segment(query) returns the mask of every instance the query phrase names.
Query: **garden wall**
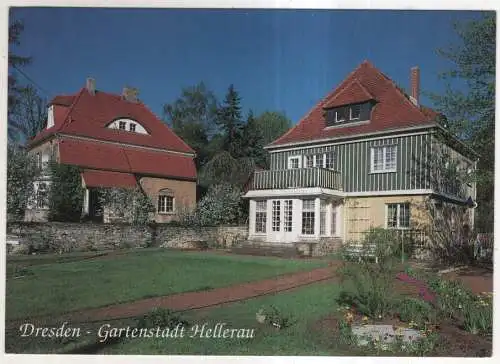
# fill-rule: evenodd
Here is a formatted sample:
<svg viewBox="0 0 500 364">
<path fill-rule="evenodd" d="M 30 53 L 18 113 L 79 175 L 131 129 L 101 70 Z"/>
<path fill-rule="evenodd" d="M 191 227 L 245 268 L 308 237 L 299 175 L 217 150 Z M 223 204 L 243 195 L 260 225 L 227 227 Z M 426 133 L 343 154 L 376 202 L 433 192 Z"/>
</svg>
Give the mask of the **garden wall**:
<svg viewBox="0 0 500 364">
<path fill-rule="evenodd" d="M 19 237 L 20 247 L 14 250 L 20 253 L 43 252 L 61 252 L 103 250 L 126 248 L 151 247 L 158 247 L 188 249 L 212 247 L 230 247 L 236 243 L 246 239 L 248 231 L 246 226 L 192 227 L 184 227 L 165 224 L 159 224 L 148 226 L 139 226 L 127 224 L 62 223 L 56 222 L 38 223 L 34 222 L 7 222 L 7 234 Z"/>
</svg>

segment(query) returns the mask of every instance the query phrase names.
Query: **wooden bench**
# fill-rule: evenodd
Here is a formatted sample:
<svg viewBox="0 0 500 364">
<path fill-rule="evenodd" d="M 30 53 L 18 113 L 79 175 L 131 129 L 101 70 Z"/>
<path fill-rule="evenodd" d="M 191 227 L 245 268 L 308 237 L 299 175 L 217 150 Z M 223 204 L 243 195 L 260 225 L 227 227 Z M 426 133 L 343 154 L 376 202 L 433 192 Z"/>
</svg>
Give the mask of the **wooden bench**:
<svg viewBox="0 0 500 364">
<path fill-rule="evenodd" d="M 364 258 L 368 257 L 369 258 L 374 258 L 376 263 L 378 263 L 378 258 L 376 254 L 376 245 L 374 244 L 363 245 L 362 243 L 358 242 L 354 243 L 350 243 L 346 245 L 345 250 L 346 255 L 350 257 L 357 257 L 359 262 Z"/>
</svg>

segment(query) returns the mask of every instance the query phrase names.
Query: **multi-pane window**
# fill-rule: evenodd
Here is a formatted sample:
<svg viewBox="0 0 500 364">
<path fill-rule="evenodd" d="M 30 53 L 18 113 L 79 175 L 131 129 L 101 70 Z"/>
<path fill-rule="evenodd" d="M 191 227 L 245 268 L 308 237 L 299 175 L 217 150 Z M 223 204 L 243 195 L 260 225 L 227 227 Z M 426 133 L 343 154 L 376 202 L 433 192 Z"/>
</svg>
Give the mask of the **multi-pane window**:
<svg viewBox="0 0 500 364">
<path fill-rule="evenodd" d="M 174 195 L 172 191 L 168 189 L 164 189 L 160 191 L 158 198 L 158 213 L 172 213 L 174 210 Z"/>
<path fill-rule="evenodd" d="M 126 122 L 124 121 L 120 121 L 119 124 L 119 129 L 122 130 L 126 130 Z"/>
<path fill-rule="evenodd" d="M 136 124 L 132 123 L 130 123 L 129 126 L 129 131 L 134 132 L 136 131 Z"/>
<path fill-rule="evenodd" d="M 314 234 L 315 216 L 315 200 L 302 200 L 302 234 L 306 235 L 310 235 Z"/>
<path fill-rule="evenodd" d="M 39 183 L 37 187 L 36 198 L 36 207 L 40 209 L 44 209 L 48 208 L 47 193 L 47 185 L 44 183 Z"/>
<path fill-rule="evenodd" d="M 39 151 L 37 154 L 36 152 L 36 164 L 37 168 L 41 169 L 42 167 L 42 155 Z"/>
<path fill-rule="evenodd" d="M 305 168 L 313 168 L 314 166 L 314 155 L 306 155 L 305 158 L 305 164 L 304 162 Z"/>
<path fill-rule="evenodd" d="M 396 172 L 396 155 L 397 150 L 395 144 L 390 146 L 375 147 L 371 149 L 371 172 Z"/>
<path fill-rule="evenodd" d="M 331 228 L 330 232 L 331 236 L 336 236 L 337 234 L 337 207 L 333 206 L 332 208 L 331 223 Z"/>
<path fill-rule="evenodd" d="M 292 230 L 292 200 L 284 200 L 284 231 L 287 232 L 291 232 Z"/>
<path fill-rule="evenodd" d="M 399 203 L 397 204 L 387 204 L 387 227 L 390 228 L 402 229 L 410 227 L 410 203 Z"/>
<path fill-rule="evenodd" d="M 350 107 L 350 120 L 359 120 L 360 118 L 360 105 L 354 105 Z"/>
<path fill-rule="evenodd" d="M 315 158 L 315 162 L 314 167 L 319 168 L 323 168 L 324 166 L 324 154 L 317 154 L 313 157 Z"/>
<path fill-rule="evenodd" d="M 339 108 L 335 113 L 335 122 L 342 122 L 346 120 L 349 116 L 349 112 L 348 108 L 342 107 L 344 108 Z"/>
<path fill-rule="evenodd" d="M 295 169 L 300 168 L 300 158 L 298 155 L 297 157 L 293 157 L 289 158 L 288 163 L 288 168 L 291 169 Z"/>
<path fill-rule="evenodd" d="M 255 225 L 255 232 L 258 233 L 265 233 L 266 231 L 267 215 L 267 201 L 263 200 L 265 201 L 256 201 Z"/>
<path fill-rule="evenodd" d="M 328 152 L 330 153 L 326 153 L 325 158 L 325 168 L 330 169 L 334 169 L 335 167 L 335 154 L 332 152 Z"/>
<path fill-rule="evenodd" d="M 327 205 L 326 201 L 322 200 L 321 199 L 320 206 L 320 235 L 326 235 L 326 223 L 327 209 Z"/>
<path fill-rule="evenodd" d="M 281 205 L 280 200 L 273 200 L 272 203 L 272 231 L 280 231 L 280 225 Z"/>
</svg>

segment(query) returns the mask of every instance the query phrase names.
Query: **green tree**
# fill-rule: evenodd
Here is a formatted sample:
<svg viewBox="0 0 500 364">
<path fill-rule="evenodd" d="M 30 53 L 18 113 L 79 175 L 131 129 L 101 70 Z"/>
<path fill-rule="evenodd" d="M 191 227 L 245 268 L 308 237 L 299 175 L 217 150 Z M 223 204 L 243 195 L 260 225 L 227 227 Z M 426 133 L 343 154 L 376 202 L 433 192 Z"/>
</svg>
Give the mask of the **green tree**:
<svg viewBox="0 0 500 364">
<path fill-rule="evenodd" d="M 479 230 L 493 231 L 494 155 L 495 102 L 496 22 L 494 12 L 487 12 L 480 19 L 454 24 L 460 41 L 446 49 L 439 50 L 439 54 L 450 61 L 453 67 L 441 76 L 447 81 L 447 91 L 442 95 L 431 95 L 439 111 L 446 115 L 446 127 L 466 143 L 480 155 L 477 167 L 477 198 L 478 204 L 476 225 Z M 465 91 L 454 89 L 450 82 L 454 80 L 464 81 L 468 87 Z"/>
<path fill-rule="evenodd" d="M 265 111 L 256 118 L 256 122 L 257 128 L 261 131 L 263 139 L 263 146 L 268 145 L 282 135 L 291 128 L 292 124 L 290 120 L 283 113 L 272 111 Z"/>
<path fill-rule="evenodd" d="M 197 155 L 197 166 L 199 167 L 205 164 L 212 155 L 208 147 L 209 141 L 215 132 L 215 122 L 217 115 L 217 101 L 214 95 L 206 86 L 202 81 L 199 84 L 189 87 L 183 89 L 180 97 L 172 103 L 164 105 L 164 114 L 167 122 L 172 128 L 174 132 L 196 151 Z"/>
<path fill-rule="evenodd" d="M 245 156 L 252 159 L 256 165 L 265 168 L 268 166 L 267 156 L 267 152 L 263 148 L 265 144 L 263 136 L 262 131 L 254 116 L 252 111 L 250 110 L 246 123 L 243 128 L 243 136 L 242 140 L 243 144 L 241 149 L 241 153 L 240 157 Z"/>
<path fill-rule="evenodd" d="M 49 221 L 70 221 L 75 222 L 79 221 L 82 216 L 83 202 L 83 189 L 81 181 L 80 171 L 79 167 L 71 165 L 59 164 L 54 161 L 50 161 L 50 173 L 51 181 L 49 193 Z"/>
<path fill-rule="evenodd" d="M 24 148 L 14 144 L 9 143 L 7 147 L 7 157 L 8 161 L 7 166 L 7 212 L 13 219 L 23 219 L 24 213 L 28 199 L 34 194 L 33 183 L 38 175 L 38 171 L 34 159 L 28 154 Z"/>
<path fill-rule="evenodd" d="M 243 127 L 241 112 L 241 99 L 237 91 L 235 90 L 234 85 L 230 85 L 227 92 L 223 103 L 219 108 L 217 122 L 224 136 L 224 140 L 222 146 L 224 150 L 230 153 L 232 157 L 237 157 L 241 155 Z"/>
</svg>

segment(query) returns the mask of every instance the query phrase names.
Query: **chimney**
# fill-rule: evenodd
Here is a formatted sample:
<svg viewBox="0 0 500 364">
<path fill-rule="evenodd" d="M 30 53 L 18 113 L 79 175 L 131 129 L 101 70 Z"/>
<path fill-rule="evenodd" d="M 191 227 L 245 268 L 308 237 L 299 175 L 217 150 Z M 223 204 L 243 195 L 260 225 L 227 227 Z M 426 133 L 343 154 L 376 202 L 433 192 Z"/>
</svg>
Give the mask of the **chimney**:
<svg viewBox="0 0 500 364">
<path fill-rule="evenodd" d="M 411 95 L 410 99 L 417 107 L 419 104 L 420 82 L 420 71 L 418 66 L 416 66 L 411 68 Z"/>
<path fill-rule="evenodd" d="M 122 98 L 127 101 L 136 103 L 137 101 L 138 103 L 138 89 L 126 86 L 123 89 L 122 94 Z"/>
<path fill-rule="evenodd" d="M 90 95 L 95 95 L 95 80 L 92 78 L 87 78 L 86 83 L 86 88 Z"/>
</svg>

